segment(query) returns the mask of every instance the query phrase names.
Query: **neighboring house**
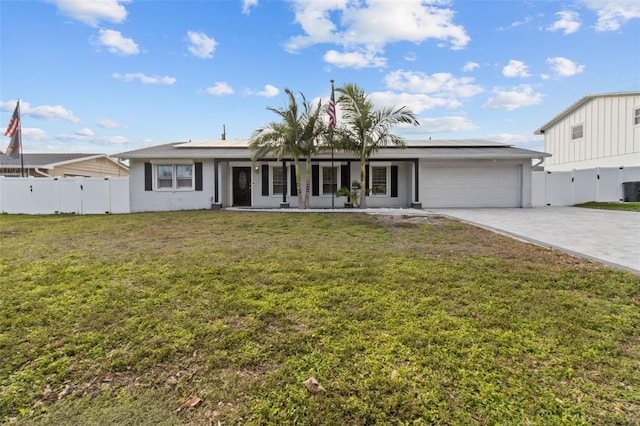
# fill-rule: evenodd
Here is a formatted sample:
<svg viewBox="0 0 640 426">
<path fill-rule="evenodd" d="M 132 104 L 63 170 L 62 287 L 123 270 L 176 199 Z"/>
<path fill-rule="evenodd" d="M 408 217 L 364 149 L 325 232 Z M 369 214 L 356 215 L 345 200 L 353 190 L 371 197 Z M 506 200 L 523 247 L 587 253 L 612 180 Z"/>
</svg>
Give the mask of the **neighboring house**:
<svg viewBox="0 0 640 426">
<path fill-rule="evenodd" d="M 104 154 L 82 154 L 70 153 L 68 154 L 23 154 L 23 159 L 13 159 L 4 154 L 0 154 L 0 176 L 7 176 L 20 177 L 22 173 L 22 167 L 24 167 L 24 175 L 32 177 L 121 177 L 129 175 L 127 166 Z"/>
<path fill-rule="evenodd" d="M 640 166 L 640 92 L 625 92 L 621 93 L 598 94 L 585 96 L 533 132 L 544 135 L 544 151 L 553 156 L 544 162 L 546 171 L 565 171 L 603 167 L 625 167 Z"/>
<path fill-rule="evenodd" d="M 368 165 L 367 186 L 374 189 L 366 201 L 369 207 L 531 207 L 532 159 L 541 159 L 549 155 L 489 141 L 473 140 L 407 140 L 407 148 L 383 148 L 372 157 Z M 216 207 L 239 206 L 262 208 L 297 207 L 294 167 L 292 159 L 267 158 L 252 162 L 248 148 L 248 140 L 214 140 L 168 144 L 117 154 L 118 158 L 130 160 L 130 204 L 131 212 L 198 209 Z M 316 156 L 312 159 L 310 208 L 344 207 L 345 197 L 333 197 L 334 190 L 359 179 L 359 162 L 352 154 L 328 151 Z M 300 161 L 302 187 L 304 192 L 304 162 Z"/>
</svg>

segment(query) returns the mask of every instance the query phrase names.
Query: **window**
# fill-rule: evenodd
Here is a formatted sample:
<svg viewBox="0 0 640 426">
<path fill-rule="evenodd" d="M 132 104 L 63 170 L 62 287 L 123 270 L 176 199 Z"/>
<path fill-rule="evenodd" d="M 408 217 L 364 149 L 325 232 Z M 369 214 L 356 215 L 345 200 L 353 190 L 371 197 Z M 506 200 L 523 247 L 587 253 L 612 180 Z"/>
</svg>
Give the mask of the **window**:
<svg viewBox="0 0 640 426">
<path fill-rule="evenodd" d="M 581 125 L 572 126 L 571 131 L 572 129 L 572 140 L 582 139 L 584 135 L 583 124 L 579 124 Z"/>
<path fill-rule="evenodd" d="M 640 125 L 640 108 L 634 108 L 634 125 Z"/>
<path fill-rule="evenodd" d="M 164 164 L 160 165 L 156 165 L 156 189 L 161 190 L 193 190 L 193 174 L 194 168 L 192 164 L 185 165 L 183 164 L 178 165 L 170 164 Z"/>
<path fill-rule="evenodd" d="M 322 194 L 334 194 L 337 190 L 337 173 L 338 167 L 322 167 Z"/>
<path fill-rule="evenodd" d="M 371 166 L 371 195 L 387 195 L 387 186 L 388 167 L 375 167 Z"/>
<path fill-rule="evenodd" d="M 280 166 L 272 168 L 272 195 L 282 195 L 284 187 L 284 179 L 283 168 Z"/>
</svg>

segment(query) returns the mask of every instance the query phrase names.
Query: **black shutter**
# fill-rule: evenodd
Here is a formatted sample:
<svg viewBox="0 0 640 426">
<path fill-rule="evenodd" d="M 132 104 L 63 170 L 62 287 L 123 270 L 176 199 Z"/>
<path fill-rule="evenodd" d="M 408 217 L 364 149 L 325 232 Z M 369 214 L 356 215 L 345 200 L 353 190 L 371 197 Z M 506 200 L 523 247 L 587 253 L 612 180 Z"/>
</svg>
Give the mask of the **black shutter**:
<svg viewBox="0 0 640 426">
<path fill-rule="evenodd" d="M 291 185 L 291 196 L 296 196 L 298 195 L 296 181 L 296 171 L 295 166 L 293 163 L 290 167 L 291 171 L 290 175 L 291 177 L 291 181 L 290 179 Z"/>
<path fill-rule="evenodd" d="M 341 168 L 340 172 L 341 176 L 341 185 L 350 189 L 351 188 L 350 175 L 350 169 L 349 165 L 342 165 Z"/>
<path fill-rule="evenodd" d="M 312 165 L 312 196 L 319 196 L 320 192 L 319 187 L 320 189 L 319 180 L 319 165 Z"/>
<path fill-rule="evenodd" d="M 369 184 L 369 179 L 370 167 L 371 166 L 367 165 L 365 167 L 365 191 L 367 194 L 368 196 Z"/>
<path fill-rule="evenodd" d="M 269 166 L 267 165 L 262 165 L 262 196 L 269 196 Z"/>
<path fill-rule="evenodd" d="M 390 192 L 391 197 L 398 197 L 398 166 L 391 166 L 391 174 L 390 178 L 391 186 L 391 194 Z"/>
<path fill-rule="evenodd" d="M 194 163 L 195 169 L 195 191 L 203 191 L 203 187 L 202 162 L 196 162 Z"/>
<path fill-rule="evenodd" d="M 148 162 L 144 162 L 145 178 L 145 191 L 152 191 L 153 189 L 153 179 L 152 164 Z"/>
</svg>

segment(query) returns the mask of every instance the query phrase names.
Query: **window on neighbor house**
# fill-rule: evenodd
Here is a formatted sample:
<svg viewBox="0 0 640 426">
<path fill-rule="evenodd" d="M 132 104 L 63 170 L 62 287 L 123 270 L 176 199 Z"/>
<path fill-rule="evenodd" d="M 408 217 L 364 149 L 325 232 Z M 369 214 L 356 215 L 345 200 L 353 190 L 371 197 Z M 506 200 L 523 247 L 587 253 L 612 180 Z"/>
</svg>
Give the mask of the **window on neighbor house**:
<svg viewBox="0 0 640 426">
<path fill-rule="evenodd" d="M 167 165 L 156 165 L 156 189 L 161 190 L 193 190 L 193 164 L 183 165 L 165 164 Z"/>
<path fill-rule="evenodd" d="M 322 167 L 322 194 L 334 194 L 337 190 L 337 173 L 338 167 Z"/>
<path fill-rule="evenodd" d="M 634 108 L 634 125 L 640 125 L 640 108 Z"/>
<path fill-rule="evenodd" d="M 280 165 L 279 167 L 272 167 L 272 195 L 282 195 L 284 188 L 284 176 L 283 169 Z"/>
<path fill-rule="evenodd" d="M 584 128 L 583 124 L 579 124 L 581 125 L 572 126 L 572 140 L 582 139 L 584 135 Z"/>
<path fill-rule="evenodd" d="M 387 184 L 388 168 L 386 167 L 372 166 L 370 171 L 371 175 L 371 195 L 387 195 Z"/>
</svg>

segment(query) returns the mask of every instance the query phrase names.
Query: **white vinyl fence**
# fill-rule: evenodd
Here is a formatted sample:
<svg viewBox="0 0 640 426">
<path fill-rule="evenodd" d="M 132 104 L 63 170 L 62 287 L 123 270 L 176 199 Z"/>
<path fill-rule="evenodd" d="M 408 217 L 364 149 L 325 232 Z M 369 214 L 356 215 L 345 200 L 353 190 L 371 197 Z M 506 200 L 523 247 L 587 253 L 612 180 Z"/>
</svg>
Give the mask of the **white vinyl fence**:
<svg viewBox="0 0 640 426">
<path fill-rule="evenodd" d="M 628 167 L 626 168 L 597 168 L 560 172 L 533 171 L 532 180 L 532 203 L 533 207 L 544 206 L 567 206 L 594 201 L 601 202 L 624 201 L 625 197 L 624 188 L 626 182 L 640 182 L 640 167 Z"/>
<path fill-rule="evenodd" d="M 0 213 L 19 214 L 58 214 L 62 213 L 91 214 L 129 213 L 129 177 L 103 177 L 39 178 L 29 177 L 25 178 L 0 176 Z"/>
</svg>

